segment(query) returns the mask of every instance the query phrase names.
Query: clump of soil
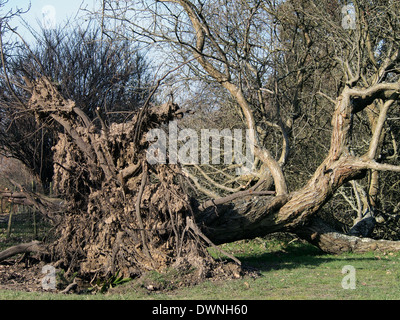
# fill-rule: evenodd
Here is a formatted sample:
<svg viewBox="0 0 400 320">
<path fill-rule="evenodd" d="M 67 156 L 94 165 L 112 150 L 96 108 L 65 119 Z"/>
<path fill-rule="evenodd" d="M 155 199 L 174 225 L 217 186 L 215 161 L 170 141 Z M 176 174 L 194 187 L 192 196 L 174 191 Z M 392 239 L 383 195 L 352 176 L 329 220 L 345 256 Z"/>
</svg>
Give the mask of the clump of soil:
<svg viewBox="0 0 400 320">
<path fill-rule="evenodd" d="M 51 255 L 51 260 L 64 269 L 67 275 L 77 272 L 84 279 L 107 278 L 118 273 L 124 277 L 136 278 L 150 271 L 161 272 L 171 267 L 178 271 L 196 270 L 196 278 L 201 279 L 213 274 L 220 266 L 209 254 L 206 248 L 209 244 L 196 225 L 189 198 L 184 187 L 186 180 L 179 165 L 165 164 L 150 165 L 146 160 L 146 151 L 150 145 L 145 136 L 149 131 L 174 118 L 178 111 L 178 106 L 172 103 L 151 107 L 147 105 L 126 122 L 106 125 L 99 114 L 97 119 L 91 120 L 71 100 L 65 100 L 47 79 L 39 79 L 33 86 L 29 107 L 42 124 L 51 125 L 60 130 L 58 143 L 54 148 L 54 186 L 57 192 L 66 199 L 65 211 L 54 214 L 56 240 L 48 245 Z"/>
</svg>

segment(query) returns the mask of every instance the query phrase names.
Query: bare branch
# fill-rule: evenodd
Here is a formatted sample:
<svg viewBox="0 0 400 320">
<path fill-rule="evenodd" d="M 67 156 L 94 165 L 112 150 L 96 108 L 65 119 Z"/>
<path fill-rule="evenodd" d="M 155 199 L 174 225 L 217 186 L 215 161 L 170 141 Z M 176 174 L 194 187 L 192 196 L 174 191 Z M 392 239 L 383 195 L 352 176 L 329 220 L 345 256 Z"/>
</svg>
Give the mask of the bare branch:
<svg viewBox="0 0 400 320">
<path fill-rule="evenodd" d="M 371 169 L 379 171 L 390 171 L 400 173 L 400 166 L 387 164 L 381 163 L 379 163 L 373 160 L 359 160 L 355 163 L 365 168 L 366 169 Z"/>
<path fill-rule="evenodd" d="M 368 158 L 373 160 L 376 156 L 376 154 L 380 139 L 384 125 L 386 121 L 387 115 L 387 113 L 389 109 L 398 98 L 399 94 L 394 94 L 394 97 L 389 100 L 386 101 L 381 108 L 378 120 L 375 127 L 375 132 L 373 132 L 373 134 L 368 153 Z"/>
</svg>

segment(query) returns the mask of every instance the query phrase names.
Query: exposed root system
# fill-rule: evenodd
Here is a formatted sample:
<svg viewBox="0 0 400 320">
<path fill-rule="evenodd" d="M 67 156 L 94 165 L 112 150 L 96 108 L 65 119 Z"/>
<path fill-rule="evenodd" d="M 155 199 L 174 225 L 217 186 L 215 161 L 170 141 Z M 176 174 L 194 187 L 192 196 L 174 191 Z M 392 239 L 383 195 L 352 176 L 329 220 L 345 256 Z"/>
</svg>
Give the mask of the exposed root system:
<svg viewBox="0 0 400 320">
<path fill-rule="evenodd" d="M 165 164 L 149 165 L 146 159 L 147 142 L 146 133 L 152 128 L 173 119 L 178 109 L 177 105 L 170 103 L 145 109 L 133 116 L 130 121 L 106 127 L 99 114 L 98 122 L 92 121 L 71 101 L 64 100 L 48 80 L 42 78 L 34 85 L 30 107 L 35 113 L 38 120 L 47 123 L 55 121 L 61 128 L 58 142 L 54 149 L 55 172 L 54 179 L 54 187 L 66 200 L 67 206 L 65 211 L 53 218 L 57 223 L 55 230 L 57 240 L 49 246 L 52 259 L 70 272 L 78 272 L 89 277 L 106 277 L 117 272 L 125 277 L 134 277 L 151 270 L 162 270 L 169 267 L 179 270 L 195 268 L 199 278 L 207 276 L 216 263 L 207 250 L 208 243 L 195 224 L 189 198 L 182 188 L 185 179 L 178 165 Z M 95 123 L 102 124 L 96 128 Z"/>
</svg>

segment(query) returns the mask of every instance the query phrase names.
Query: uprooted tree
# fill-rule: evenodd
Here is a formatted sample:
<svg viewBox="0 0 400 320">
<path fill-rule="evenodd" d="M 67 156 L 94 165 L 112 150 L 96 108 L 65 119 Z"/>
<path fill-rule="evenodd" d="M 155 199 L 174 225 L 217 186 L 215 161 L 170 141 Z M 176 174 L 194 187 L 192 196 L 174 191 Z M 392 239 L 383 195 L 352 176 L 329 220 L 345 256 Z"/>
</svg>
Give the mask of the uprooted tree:
<svg viewBox="0 0 400 320">
<path fill-rule="evenodd" d="M 190 167 L 184 169 L 178 164 L 163 163 L 149 164 L 145 154 L 149 147 L 148 132 L 186 113 L 172 102 L 154 107 L 148 102 L 126 122 L 106 124 L 98 113 L 98 125 L 71 100 L 65 99 L 46 76 L 29 84 L 30 99 L 24 111 L 33 114 L 38 122 L 59 128 L 58 142 L 54 148 L 54 185 L 67 201 L 63 212 L 54 212 L 41 203 L 38 208 L 54 221 L 57 240 L 47 245 L 53 261 L 80 273 L 102 276 L 119 271 L 125 275 L 134 276 L 148 270 L 157 270 L 170 266 L 187 269 L 193 267 L 202 275 L 212 271 L 213 261 L 206 250 L 206 246 L 262 236 L 279 231 L 293 232 L 328 252 L 383 250 L 400 250 L 400 242 L 358 237 L 370 234 L 369 223 L 378 207 L 379 172 L 400 172 L 395 157 L 385 162 L 381 152 L 388 139 L 388 116 L 397 110 L 400 92 L 399 63 L 400 22 L 397 16 L 399 4 L 393 1 L 374 6 L 368 1 L 356 1 L 351 7 L 355 23 L 343 26 L 341 4 L 332 5 L 330 1 L 288 1 L 276 5 L 262 1 L 234 1 L 229 4 L 216 1 L 209 4 L 182 1 L 157 1 L 154 7 L 146 6 L 146 10 L 154 9 L 151 16 L 156 18 L 152 28 L 143 28 L 143 24 L 129 27 L 141 28 L 140 33 L 148 39 L 161 39 L 179 51 L 189 72 L 205 77 L 224 88 L 239 108 L 246 128 L 254 132 L 255 172 L 241 178 L 241 190 L 200 202 L 186 191 L 188 185 L 201 191 L 205 189 Z M 307 103 L 321 105 L 323 98 L 335 107 L 322 109 L 310 117 L 330 118 L 328 146 L 315 170 L 301 186 L 291 187 L 284 170 L 290 158 L 291 144 L 299 135 L 296 130 L 308 128 L 306 115 Z M 350 235 L 341 234 L 316 216 L 321 210 L 346 183 L 352 184 L 360 213 Z M 218 180 L 212 180 L 204 168 L 197 166 L 198 172 L 216 189 L 235 190 L 222 180 L 229 176 L 221 170 Z M 368 140 L 357 141 L 356 117 L 364 117 L 368 124 Z M 282 144 L 273 151 L 267 135 L 272 131 L 279 132 Z M 356 182 L 370 174 L 367 192 Z M 219 7 L 219 20 L 215 19 L 213 5 Z M 390 141 L 397 155 L 397 146 L 395 137 Z M 302 150 L 292 150 L 291 154 L 301 155 Z M 367 208 L 372 213 L 363 216 Z M 105 18 L 107 5 L 101 15 Z M 104 1 L 111 6 L 113 1 Z"/>
</svg>

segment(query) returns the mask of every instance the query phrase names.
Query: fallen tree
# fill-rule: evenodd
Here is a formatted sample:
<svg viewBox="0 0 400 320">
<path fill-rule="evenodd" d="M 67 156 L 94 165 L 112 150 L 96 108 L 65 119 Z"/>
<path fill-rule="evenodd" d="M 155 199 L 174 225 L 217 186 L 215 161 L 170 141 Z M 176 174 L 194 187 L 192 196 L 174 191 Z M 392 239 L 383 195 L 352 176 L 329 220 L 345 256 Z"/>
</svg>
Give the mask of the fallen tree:
<svg viewBox="0 0 400 320">
<path fill-rule="evenodd" d="M 255 238 L 279 231 L 295 233 L 325 251 L 332 253 L 373 250 L 400 250 L 400 242 L 368 239 L 367 215 L 361 215 L 367 207 L 374 208 L 372 191 L 366 198 L 365 205 L 359 194 L 361 214 L 351 236 L 341 234 L 317 219 L 317 215 L 343 185 L 366 176 L 368 172 L 392 171 L 400 172 L 399 166 L 377 161 L 388 113 L 399 101 L 400 83 L 395 66 L 400 62 L 398 47 L 394 41 L 380 63 L 374 62 L 357 61 L 377 70 L 362 74 L 361 69 L 353 70 L 348 61 L 342 63 L 347 77 L 336 99 L 329 98 L 334 105 L 331 122 L 331 137 L 326 154 L 310 178 L 299 187 L 291 189 L 285 176 L 284 169 L 289 150 L 289 131 L 293 130 L 294 114 L 284 124 L 279 113 L 279 100 L 275 106 L 278 120 L 275 124 L 263 118 L 259 121 L 281 131 L 282 145 L 275 158 L 256 133 L 266 131 L 257 121 L 249 96 L 231 73 L 235 66 L 216 34 L 215 25 L 204 14 L 203 7 L 186 0 L 173 3 L 187 14 L 187 22 L 182 26 L 178 20 L 176 26 L 192 28 L 193 44 L 179 43 L 193 54 L 198 65 L 231 95 L 239 107 L 246 127 L 254 133 L 255 154 L 258 165 L 256 174 L 248 179 L 243 190 L 200 203 L 186 191 L 189 185 L 196 184 L 196 178 L 179 164 L 167 163 L 150 164 L 145 156 L 149 146 L 147 135 L 151 129 L 157 128 L 183 114 L 177 105 L 170 103 L 154 107 L 147 102 L 144 107 L 125 122 L 106 125 L 98 111 L 96 119 L 92 119 L 71 101 L 64 98 L 50 80 L 44 77 L 32 82 L 30 87 L 31 97 L 24 111 L 34 114 L 39 123 L 59 129 L 58 141 L 54 149 L 54 186 L 65 199 L 65 209 L 61 212 L 51 212 L 43 205 L 37 207 L 54 220 L 56 240 L 46 245 L 52 261 L 70 271 L 78 272 L 89 277 L 106 277 L 119 271 L 121 275 L 133 277 L 149 270 L 160 270 L 171 267 L 181 270 L 195 269 L 199 278 L 211 275 L 217 268 L 206 247 L 238 240 Z M 353 149 L 353 118 L 363 112 L 369 113 L 372 137 L 358 155 Z M 296 69 L 303 70 L 310 54 L 312 43 L 307 27 L 313 26 L 312 22 L 300 17 L 309 15 L 313 16 L 315 4 L 311 1 L 308 7 L 298 7 L 290 1 L 303 25 L 301 44 L 308 48 Z M 249 9 L 249 24 L 252 20 L 261 6 Z M 298 72 L 298 91 L 302 87 L 305 76 Z M 278 78 L 271 81 L 276 92 L 270 91 L 278 97 Z M 235 190 L 219 183 L 214 183 L 218 187 Z M 371 179 L 371 186 L 376 186 L 376 179 Z M 293 109 L 299 102 L 293 98 Z M 310 35 L 318 39 L 319 33 Z M 292 19 L 291 13 L 284 17 Z"/>
<path fill-rule="evenodd" d="M 366 239 L 341 235 L 320 223 L 312 223 L 315 215 L 341 185 L 363 175 L 370 168 L 398 171 L 397 167 L 377 163 L 366 156 L 356 158 L 347 151 L 351 114 L 355 112 L 350 102 L 351 95 L 364 96 L 367 100 L 372 95 L 396 95 L 400 88 L 400 84 L 378 85 L 372 90 L 358 91 L 346 89 L 338 100 L 333 120 L 333 130 L 330 152 L 315 174 L 303 188 L 294 192 L 262 190 L 262 183 L 228 197 L 205 202 L 198 207 L 182 189 L 188 179 L 179 165 L 163 164 L 150 165 L 146 159 L 146 151 L 149 145 L 145 135 L 149 130 L 174 118 L 180 108 L 172 103 L 150 108 L 136 114 L 130 122 L 96 128 L 86 115 L 69 100 L 65 100 L 47 78 L 41 78 L 32 86 L 32 97 L 28 106 L 38 120 L 48 123 L 50 118 L 62 127 L 55 150 L 55 188 L 65 197 L 66 205 L 63 212 L 49 212 L 47 205 L 37 207 L 55 222 L 57 241 L 47 244 L 46 251 L 57 264 L 85 275 L 105 277 L 118 271 L 125 276 L 135 276 L 149 270 L 159 270 L 172 266 L 179 269 L 196 268 L 201 278 L 212 271 L 215 262 L 205 249 L 211 245 L 258 237 L 279 231 L 293 232 L 328 252 L 337 253 L 348 251 L 385 250 L 400 250 L 400 242 Z M 45 250 L 37 243 L 16 246 L 0 255 L 4 258 L 16 253 Z M 139 121 L 143 130 L 136 136 Z M 37 203 L 38 199 L 28 195 L 29 200 Z"/>
<path fill-rule="evenodd" d="M 400 243 L 394 242 L 357 240 L 353 237 L 337 237 L 322 227 L 308 225 L 314 215 L 332 196 L 341 185 L 362 175 L 370 168 L 398 169 L 381 165 L 366 157 L 354 157 L 347 151 L 351 114 L 355 111 L 349 101 L 352 94 L 365 96 L 383 94 L 388 90 L 395 92 L 400 89 L 400 84 L 377 86 L 373 89 L 361 92 L 346 89 L 338 100 L 333 120 L 333 129 L 330 153 L 310 180 L 302 189 L 288 193 L 283 187 L 280 192 L 263 190 L 261 183 L 237 194 L 196 206 L 183 190 L 183 185 L 188 181 L 179 165 L 165 164 L 150 165 L 146 160 L 146 151 L 149 145 L 145 135 L 149 130 L 172 119 L 179 110 L 178 106 L 171 103 L 151 108 L 146 107 L 129 122 L 96 128 L 86 115 L 69 100 L 65 100 L 47 79 L 43 78 L 34 83 L 29 108 L 39 121 L 49 122 L 49 117 L 62 126 L 63 130 L 55 147 L 55 187 L 66 199 L 65 212 L 51 216 L 56 223 L 57 240 L 49 245 L 48 250 L 53 260 L 67 268 L 88 275 L 105 276 L 119 271 L 126 276 L 135 276 L 147 270 L 159 270 L 171 266 L 178 268 L 195 268 L 203 276 L 212 270 L 213 261 L 206 250 L 207 246 L 266 235 L 278 231 L 294 232 L 326 251 L 338 253 L 345 251 L 364 251 L 369 248 L 399 250 Z M 142 131 L 135 135 L 139 123 Z M 368 243 L 362 247 L 354 243 Z"/>
</svg>

